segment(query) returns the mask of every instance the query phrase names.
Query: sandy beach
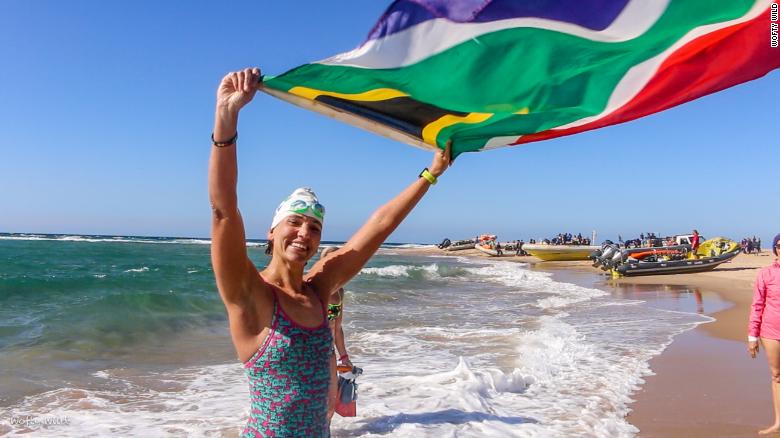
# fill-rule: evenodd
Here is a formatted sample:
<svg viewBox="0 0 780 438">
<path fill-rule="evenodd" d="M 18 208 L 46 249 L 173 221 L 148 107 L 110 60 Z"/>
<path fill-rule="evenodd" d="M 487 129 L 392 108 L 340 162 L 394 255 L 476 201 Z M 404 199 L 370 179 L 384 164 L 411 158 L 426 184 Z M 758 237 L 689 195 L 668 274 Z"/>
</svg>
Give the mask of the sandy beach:
<svg viewBox="0 0 780 438">
<path fill-rule="evenodd" d="M 699 289 L 703 299 L 713 293 L 730 303 L 727 309 L 710 313 L 704 307 L 704 312 L 715 319 L 713 323 L 704 324 L 677 337 L 669 348 L 650 363 L 656 375 L 647 378 L 647 382 L 635 397 L 636 402 L 628 420 L 640 429 L 640 435 L 650 437 L 675 436 L 700 437 L 725 436 L 755 436 L 757 430 L 772 423 L 771 395 L 766 357 L 763 352 L 753 361 L 746 351 L 747 322 L 757 270 L 773 261 L 771 253 L 765 252 L 759 255 L 743 255 L 711 272 L 679 275 L 642 277 L 618 280 L 618 284 L 651 284 L 684 285 Z"/>
<path fill-rule="evenodd" d="M 770 264 L 774 258 L 769 251 L 756 255 L 741 255 L 711 272 L 612 279 L 606 276 L 596 287 L 632 298 L 661 301 L 675 294 L 686 311 L 701 313 L 713 318 L 712 322 L 703 324 L 674 338 L 673 343 L 660 355 L 650 361 L 654 375 L 645 378 L 646 383 L 634 394 L 628 421 L 639 429 L 640 437 L 740 437 L 755 436 L 757 430 L 772 423 L 771 393 L 766 358 L 763 352 L 754 360 L 748 356 L 746 343 L 747 323 L 755 278 L 759 269 Z M 555 272 L 572 271 L 599 273 L 589 262 L 543 262 L 533 257 L 501 257 L 506 260 L 528 263 L 538 269 Z M 475 249 L 448 253 L 434 248 L 423 252 L 471 257 L 486 257 Z"/>
</svg>

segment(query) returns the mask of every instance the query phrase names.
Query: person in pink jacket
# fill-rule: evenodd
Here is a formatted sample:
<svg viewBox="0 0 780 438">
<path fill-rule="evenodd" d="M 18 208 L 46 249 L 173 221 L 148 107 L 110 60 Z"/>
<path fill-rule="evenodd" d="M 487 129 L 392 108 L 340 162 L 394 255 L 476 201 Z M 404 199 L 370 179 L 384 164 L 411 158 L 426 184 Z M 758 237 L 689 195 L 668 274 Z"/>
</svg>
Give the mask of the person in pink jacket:
<svg viewBox="0 0 780 438">
<path fill-rule="evenodd" d="M 773 397 L 775 420 L 772 426 L 759 431 L 759 434 L 767 434 L 780 432 L 780 257 L 775 259 L 771 265 L 760 270 L 757 276 L 748 329 L 748 349 L 751 357 L 755 358 L 759 350 L 759 338 L 766 352 L 771 375 L 771 385 Z M 780 247 L 780 233 L 773 238 L 772 250 L 777 258 Z"/>
</svg>

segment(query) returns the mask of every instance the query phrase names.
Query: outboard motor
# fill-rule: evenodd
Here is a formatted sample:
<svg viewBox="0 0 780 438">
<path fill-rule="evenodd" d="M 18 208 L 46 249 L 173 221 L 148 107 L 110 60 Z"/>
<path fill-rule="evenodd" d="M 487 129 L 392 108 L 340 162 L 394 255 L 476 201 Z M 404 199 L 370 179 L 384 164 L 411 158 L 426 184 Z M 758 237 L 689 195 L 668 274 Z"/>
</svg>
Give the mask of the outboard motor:
<svg viewBox="0 0 780 438">
<path fill-rule="evenodd" d="M 613 257 L 616 252 L 619 252 L 619 248 L 615 245 L 611 245 L 605 249 L 599 261 L 602 265 L 608 262 Z"/>
<path fill-rule="evenodd" d="M 608 251 L 605 251 L 603 258 L 612 258 L 616 253 L 620 253 L 620 249 L 617 245 L 613 245 L 609 247 Z"/>
<path fill-rule="evenodd" d="M 611 258 L 607 260 L 604 264 L 605 268 L 609 269 L 615 267 L 624 261 L 627 251 L 623 251 L 617 250 L 612 256 Z"/>
<path fill-rule="evenodd" d="M 446 238 L 438 245 L 438 248 L 443 249 L 450 246 L 451 244 L 451 243 L 450 239 Z"/>
<path fill-rule="evenodd" d="M 600 249 L 595 251 L 591 253 L 590 257 L 593 261 L 592 267 L 596 267 L 602 264 L 606 253 L 610 252 L 610 245 L 605 242 Z"/>
</svg>

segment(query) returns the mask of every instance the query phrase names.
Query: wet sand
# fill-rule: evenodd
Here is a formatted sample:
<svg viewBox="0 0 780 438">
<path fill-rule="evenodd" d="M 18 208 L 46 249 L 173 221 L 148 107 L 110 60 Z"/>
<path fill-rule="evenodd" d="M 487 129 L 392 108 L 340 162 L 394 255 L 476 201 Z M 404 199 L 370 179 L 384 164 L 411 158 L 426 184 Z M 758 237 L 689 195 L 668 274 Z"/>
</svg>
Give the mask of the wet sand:
<svg viewBox="0 0 780 438">
<path fill-rule="evenodd" d="M 759 255 L 741 255 L 709 272 L 689 274 L 663 275 L 616 279 L 606 277 L 596 285 L 613 293 L 650 301 L 658 300 L 659 305 L 669 306 L 663 300 L 676 299 L 684 311 L 697 311 L 714 318 L 713 322 L 703 324 L 676 337 L 671 345 L 660 355 L 651 360 L 650 365 L 655 374 L 646 378 L 646 382 L 633 397 L 635 401 L 627 420 L 640 429 L 639 437 L 741 437 L 756 436 L 757 430 L 770 425 L 773 420 L 768 368 L 763 350 L 755 360 L 747 354 L 747 324 L 755 278 L 759 269 L 772 263 L 774 256 L 766 251 Z M 509 256 L 500 259 L 528 263 L 535 268 L 553 272 L 572 271 L 599 273 L 603 271 L 592 268 L 589 262 L 542 262 L 535 258 Z M 415 250 L 430 255 L 450 255 L 470 257 L 487 257 L 474 249 L 450 253 L 432 248 Z"/>
<path fill-rule="evenodd" d="M 622 284 L 675 284 L 698 288 L 703 295 L 716 294 L 730 304 L 730 308 L 712 313 L 703 310 L 716 320 L 678 336 L 666 351 L 651 361 L 650 365 L 656 375 L 648 377 L 644 386 L 634 397 L 636 401 L 627 420 L 639 428 L 641 437 L 667 437 L 674 436 L 697 437 L 739 437 L 756 436 L 757 430 L 772 424 L 772 406 L 768 367 L 763 352 L 754 360 L 747 353 L 747 325 L 755 278 L 759 269 L 772 263 L 773 256 L 766 252 L 760 255 L 741 255 L 713 271 L 704 273 L 646 277 L 618 280 Z"/>
</svg>

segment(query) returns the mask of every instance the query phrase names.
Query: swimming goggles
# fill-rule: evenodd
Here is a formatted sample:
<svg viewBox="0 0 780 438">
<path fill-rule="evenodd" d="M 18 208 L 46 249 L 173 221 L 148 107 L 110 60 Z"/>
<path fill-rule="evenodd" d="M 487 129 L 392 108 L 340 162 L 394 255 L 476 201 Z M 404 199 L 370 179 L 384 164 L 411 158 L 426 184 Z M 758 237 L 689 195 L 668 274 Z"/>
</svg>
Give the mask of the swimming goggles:
<svg viewBox="0 0 780 438">
<path fill-rule="evenodd" d="M 299 199 L 292 202 L 289 207 L 289 212 L 306 215 L 306 212 L 309 211 L 317 218 L 321 220 L 324 218 L 325 210 L 324 206 L 318 202 L 314 203 L 310 203 Z"/>
</svg>

